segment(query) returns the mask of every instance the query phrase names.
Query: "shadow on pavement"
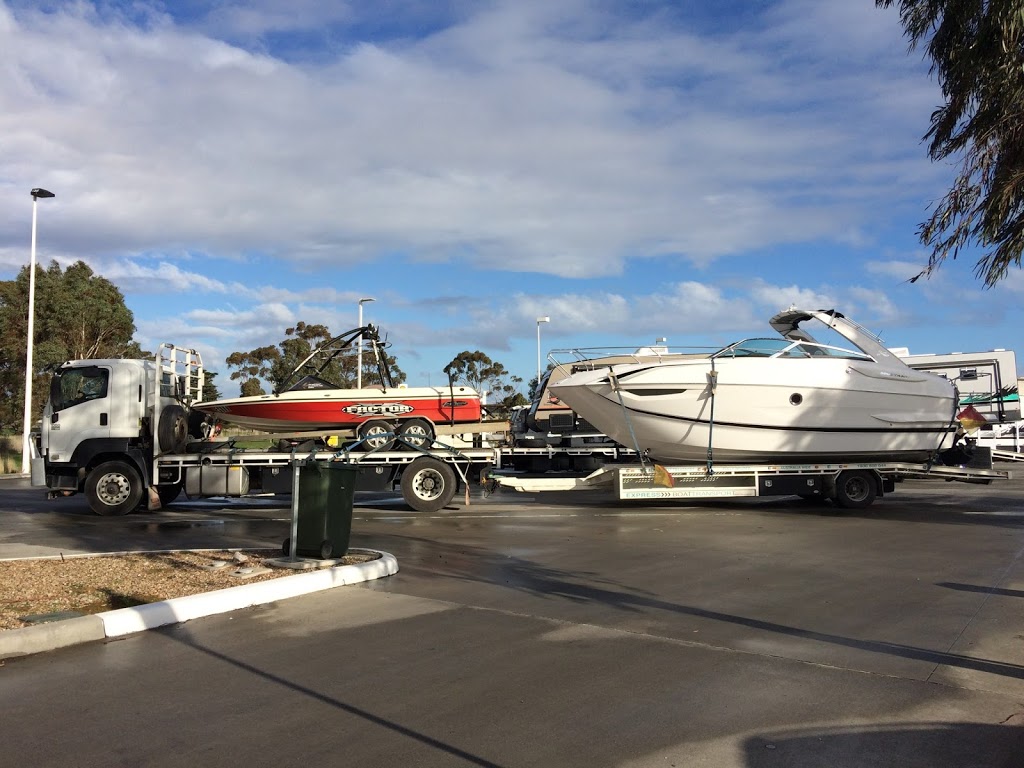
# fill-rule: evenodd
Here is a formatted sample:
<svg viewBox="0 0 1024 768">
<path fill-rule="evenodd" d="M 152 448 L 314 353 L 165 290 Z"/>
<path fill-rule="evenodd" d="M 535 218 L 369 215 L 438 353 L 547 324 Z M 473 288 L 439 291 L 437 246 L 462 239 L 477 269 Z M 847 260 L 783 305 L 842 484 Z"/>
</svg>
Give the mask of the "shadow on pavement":
<svg viewBox="0 0 1024 768">
<path fill-rule="evenodd" d="M 1009 678 L 1024 679 L 1024 666 L 1006 662 L 975 658 L 969 656 L 885 641 L 860 639 L 687 605 L 675 604 L 638 591 L 622 591 L 621 586 L 607 579 L 593 583 L 579 583 L 576 579 L 593 578 L 593 574 L 565 571 L 538 565 L 527 559 L 464 545 L 450 546 L 440 542 L 399 535 L 388 537 L 414 547 L 428 547 L 435 557 L 431 569 L 419 572 L 426 578 L 447 578 L 493 584 L 523 591 L 537 596 L 562 598 L 569 601 L 596 603 L 623 611 L 639 611 L 650 609 L 716 621 L 785 636 L 928 663 L 984 672 Z M 383 546 L 387 552 L 401 551 L 407 547 Z"/>
<path fill-rule="evenodd" d="M 898 766 L 902 768 L 934 768 L 938 766 L 955 766 L 959 768 L 1016 768 L 1024 763 L 1024 728 L 1012 725 L 961 723 L 911 723 L 899 725 L 863 726 L 844 728 L 806 729 L 763 734 L 749 738 L 742 744 L 746 768 L 862 768 L 866 766 Z"/>
<path fill-rule="evenodd" d="M 257 667 L 210 648 L 206 647 L 191 639 L 181 641 L 190 648 L 232 666 L 244 672 L 258 676 L 267 682 L 275 684 L 361 719 L 448 755 L 451 759 L 486 768 L 501 768 L 500 764 L 495 763 L 421 732 L 370 712 L 366 710 L 319 692 L 313 689 Z"/>
</svg>

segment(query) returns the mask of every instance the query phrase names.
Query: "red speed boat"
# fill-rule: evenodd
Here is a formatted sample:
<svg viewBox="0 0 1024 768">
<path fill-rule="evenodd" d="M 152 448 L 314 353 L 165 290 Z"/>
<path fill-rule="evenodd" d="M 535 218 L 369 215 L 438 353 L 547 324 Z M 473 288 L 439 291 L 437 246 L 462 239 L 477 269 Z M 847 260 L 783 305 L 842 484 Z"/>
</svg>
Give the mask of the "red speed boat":
<svg viewBox="0 0 1024 768">
<path fill-rule="evenodd" d="M 345 333 L 320 346 L 290 374 L 274 394 L 233 398 L 193 403 L 192 408 L 214 419 L 244 427 L 271 432 L 353 430 L 371 448 L 384 447 L 390 440 L 388 433 L 398 434 L 414 445 L 426 444 L 434 436 L 436 424 L 467 424 L 480 422 L 482 414 L 481 396 L 469 386 L 409 387 L 393 384 L 381 350 L 383 346 L 374 326 L 366 326 Z M 319 376 L 337 356 L 348 350 L 360 337 L 369 341 L 372 355 L 380 374 L 381 384 L 358 389 L 338 387 Z"/>
</svg>

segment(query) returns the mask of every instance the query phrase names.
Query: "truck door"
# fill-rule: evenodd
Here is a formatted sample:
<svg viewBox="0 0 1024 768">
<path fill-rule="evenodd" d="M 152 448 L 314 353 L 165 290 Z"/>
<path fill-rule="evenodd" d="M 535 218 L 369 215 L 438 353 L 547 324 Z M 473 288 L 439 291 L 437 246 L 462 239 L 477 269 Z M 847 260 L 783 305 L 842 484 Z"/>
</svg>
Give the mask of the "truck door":
<svg viewBox="0 0 1024 768">
<path fill-rule="evenodd" d="M 111 369 L 104 366 L 91 365 L 79 367 L 66 367 L 58 370 L 51 381 L 50 396 L 44 412 L 44 421 L 42 433 L 42 453 L 51 462 L 69 462 L 76 447 L 85 441 L 92 439 L 109 438 L 111 431 Z"/>
</svg>

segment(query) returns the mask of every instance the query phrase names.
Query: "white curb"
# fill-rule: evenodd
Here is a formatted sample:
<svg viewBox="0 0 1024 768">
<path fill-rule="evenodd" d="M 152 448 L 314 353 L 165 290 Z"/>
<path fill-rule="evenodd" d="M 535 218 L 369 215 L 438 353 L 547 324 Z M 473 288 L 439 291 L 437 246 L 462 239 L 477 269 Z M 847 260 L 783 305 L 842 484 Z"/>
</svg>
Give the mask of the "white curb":
<svg viewBox="0 0 1024 768">
<path fill-rule="evenodd" d="M 126 608 L 103 612 L 96 614 L 102 621 L 106 638 L 110 638 L 202 617 L 267 603 L 327 589 L 386 577 L 399 572 L 398 563 L 394 555 L 380 551 L 381 558 L 360 564 L 338 566 L 225 589 Z"/>
</svg>

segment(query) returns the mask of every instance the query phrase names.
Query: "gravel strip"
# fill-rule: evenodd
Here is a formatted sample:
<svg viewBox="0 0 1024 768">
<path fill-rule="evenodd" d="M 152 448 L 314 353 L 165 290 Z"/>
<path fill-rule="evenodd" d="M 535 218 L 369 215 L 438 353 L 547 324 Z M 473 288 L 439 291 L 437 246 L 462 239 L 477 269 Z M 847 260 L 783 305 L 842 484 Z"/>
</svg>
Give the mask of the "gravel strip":
<svg viewBox="0 0 1024 768">
<path fill-rule="evenodd" d="M 284 568 L 272 568 L 269 572 L 242 578 L 232 573 L 241 570 L 265 567 L 264 560 L 281 556 L 279 550 L 247 551 L 227 551 L 150 553 L 57 559 L 0 561 L 0 630 L 19 628 L 30 625 L 20 617 L 68 611 L 91 614 L 293 575 L 298 571 Z M 354 552 L 342 558 L 342 564 L 356 564 L 376 559 L 378 554 Z"/>
</svg>

